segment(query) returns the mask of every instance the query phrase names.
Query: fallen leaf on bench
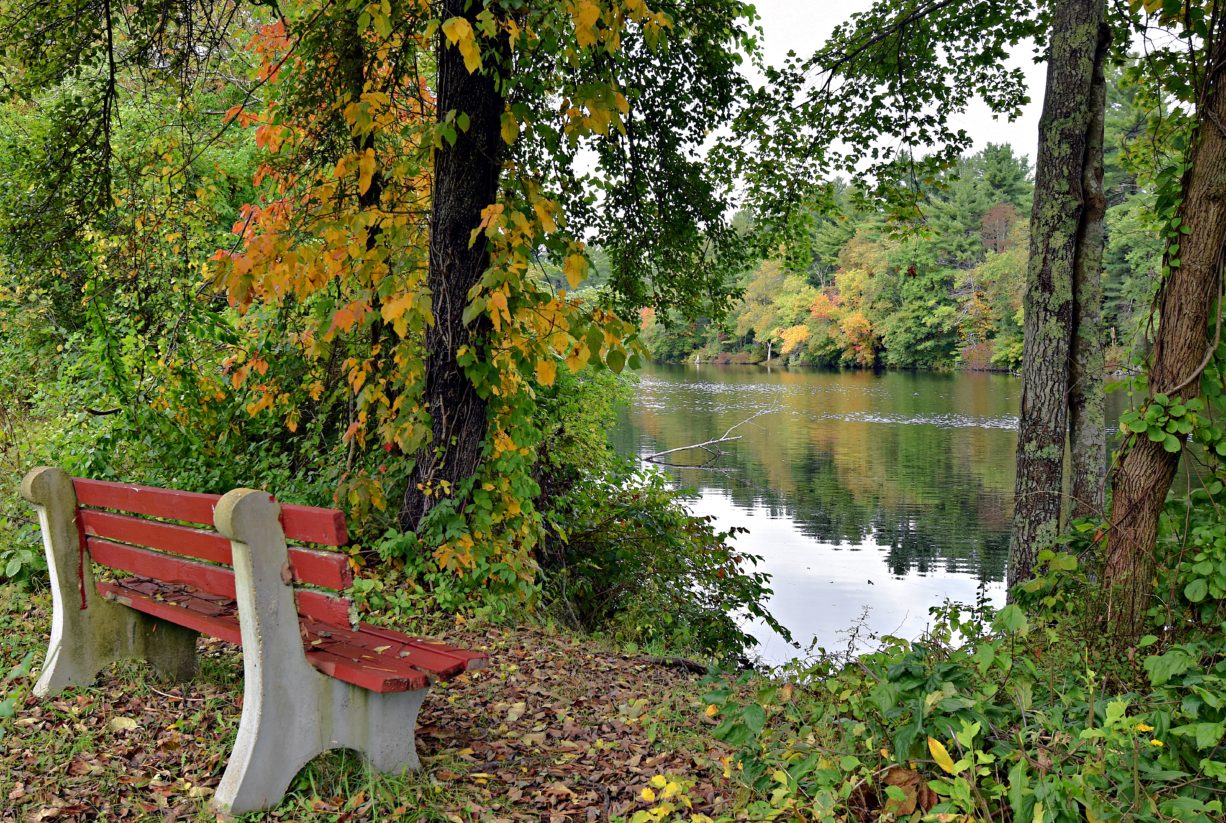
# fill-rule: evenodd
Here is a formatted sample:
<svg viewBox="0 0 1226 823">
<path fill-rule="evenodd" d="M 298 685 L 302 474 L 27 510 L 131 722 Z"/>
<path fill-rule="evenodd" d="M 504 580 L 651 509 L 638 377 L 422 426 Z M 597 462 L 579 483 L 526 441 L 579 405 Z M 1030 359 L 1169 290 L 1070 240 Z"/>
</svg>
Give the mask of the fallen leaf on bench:
<svg viewBox="0 0 1226 823">
<path fill-rule="evenodd" d="M 374 647 L 373 651 L 378 654 L 381 654 L 389 650 L 392 647 L 389 645 L 384 645 L 380 646 Z"/>
<path fill-rule="evenodd" d="M 508 723 L 514 723 L 522 717 L 526 710 L 526 703 L 521 701 L 512 704 L 506 718 Z"/>
<path fill-rule="evenodd" d="M 135 730 L 139 724 L 134 718 L 119 716 L 111 719 L 108 723 L 108 728 L 112 731 L 128 731 Z"/>
</svg>

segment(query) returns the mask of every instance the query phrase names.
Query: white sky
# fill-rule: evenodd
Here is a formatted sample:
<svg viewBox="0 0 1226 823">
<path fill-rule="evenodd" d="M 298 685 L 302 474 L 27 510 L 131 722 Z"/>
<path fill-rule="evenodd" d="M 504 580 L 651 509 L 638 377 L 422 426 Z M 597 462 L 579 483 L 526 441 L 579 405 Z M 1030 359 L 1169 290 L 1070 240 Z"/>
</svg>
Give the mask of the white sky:
<svg viewBox="0 0 1226 823">
<path fill-rule="evenodd" d="M 753 0 L 759 14 L 764 36 L 763 47 L 768 64 L 779 64 L 791 49 L 803 57 L 813 53 L 829 35 L 835 26 L 844 21 L 854 12 L 863 11 L 871 6 L 873 0 Z M 966 129 L 974 140 L 976 151 L 988 143 L 1010 143 L 1016 152 L 1028 156 L 1033 166 L 1037 144 L 1037 134 L 1045 76 L 1045 66 L 1033 64 L 1031 49 L 1025 48 L 1019 50 L 1011 64 L 1025 69 L 1029 80 L 1031 101 L 1017 121 L 996 120 L 985 105 L 977 102 L 962 116 L 955 119 L 953 125 Z"/>
</svg>

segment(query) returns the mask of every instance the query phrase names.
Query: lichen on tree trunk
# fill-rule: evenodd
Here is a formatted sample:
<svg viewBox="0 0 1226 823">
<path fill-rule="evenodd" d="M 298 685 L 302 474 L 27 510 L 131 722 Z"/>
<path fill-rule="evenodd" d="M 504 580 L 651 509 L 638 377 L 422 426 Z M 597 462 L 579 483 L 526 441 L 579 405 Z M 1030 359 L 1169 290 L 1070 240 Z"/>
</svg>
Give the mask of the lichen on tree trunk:
<svg viewBox="0 0 1226 823">
<path fill-rule="evenodd" d="M 1102 309 L 1103 293 L 1102 278 L 1105 232 L 1106 198 L 1103 183 L 1103 156 L 1106 97 L 1105 60 L 1111 37 L 1109 28 L 1103 23 L 1099 28 L 1098 44 L 1090 90 L 1085 160 L 1083 166 L 1083 207 L 1074 272 L 1074 310 L 1069 372 L 1069 455 L 1071 466 L 1071 499 L 1070 514 L 1073 518 L 1103 516 L 1106 461 L 1105 402 Z"/>
<path fill-rule="evenodd" d="M 1051 44 L 1038 150 L 1025 307 L 1023 390 L 1018 442 L 1014 516 L 1011 537 L 1008 577 L 1010 586 L 1030 577 L 1037 551 L 1055 540 L 1061 528 L 1063 466 L 1069 419 L 1070 366 L 1076 318 L 1075 272 L 1080 258 L 1087 266 L 1092 261 L 1080 251 L 1086 236 L 1087 175 L 1094 177 L 1092 127 L 1101 128 L 1102 121 L 1091 114 L 1096 68 L 1104 57 L 1103 26 L 1105 12 L 1103 0 L 1074 0 L 1057 4 L 1053 15 Z M 1102 137 L 1097 136 L 1100 158 Z"/>
</svg>

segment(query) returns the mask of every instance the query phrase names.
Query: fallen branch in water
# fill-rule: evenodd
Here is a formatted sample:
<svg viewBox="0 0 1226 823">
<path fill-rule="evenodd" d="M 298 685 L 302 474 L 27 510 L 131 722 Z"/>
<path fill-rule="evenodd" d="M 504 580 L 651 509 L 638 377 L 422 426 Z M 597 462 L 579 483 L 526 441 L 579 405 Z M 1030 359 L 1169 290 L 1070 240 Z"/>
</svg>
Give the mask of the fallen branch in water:
<svg viewBox="0 0 1226 823">
<path fill-rule="evenodd" d="M 733 431 L 760 416 L 778 411 L 780 407 L 777 406 L 762 410 L 735 424 L 726 431 L 723 436 L 700 443 L 665 450 L 648 455 L 643 458 L 646 462 L 650 462 L 661 465 L 685 468 L 705 468 L 722 456 L 723 452 L 712 447 L 720 444 L 740 440 L 741 436 L 731 436 Z M 706 462 L 694 465 L 678 464 L 658 459 L 668 455 L 700 448 L 711 456 Z"/>
</svg>

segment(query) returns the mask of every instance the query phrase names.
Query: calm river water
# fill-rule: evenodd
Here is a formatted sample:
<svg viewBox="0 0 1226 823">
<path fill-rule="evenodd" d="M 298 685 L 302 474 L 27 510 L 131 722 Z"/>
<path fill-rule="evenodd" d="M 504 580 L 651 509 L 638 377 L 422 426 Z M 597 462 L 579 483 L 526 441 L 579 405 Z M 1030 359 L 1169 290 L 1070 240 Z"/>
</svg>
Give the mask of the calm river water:
<svg viewBox="0 0 1226 823">
<path fill-rule="evenodd" d="M 1015 429 L 1022 383 L 1015 377 L 991 374 L 873 373 L 693 364 L 682 366 L 650 366 L 641 373 L 636 397 L 613 437 L 622 453 L 642 455 L 716 438 L 751 415 L 772 409 L 735 430 L 742 439 L 719 447 L 726 453 L 710 468 L 670 468 L 679 483 L 696 491 L 692 510 L 713 517 L 721 528 L 740 526 L 750 530 L 736 539 L 741 550 L 763 557 L 761 568 L 773 575 L 770 609 L 804 647 L 811 643 L 831 649 L 846 646 L 848 630 L 867 609 L 866 627 L 874 633 L 916 637 L 928 623 L 928 608 L 947 599 L 971 603 L 981 591 L 993 602 L 1002 603 L 1014 479 Z M 767 628 L 754 625 L 762 659 L 778 664 L 800 654 Z M 674 457 L 686 463 L 702 463 L 707 454 L 688 452 Z M 1123 396 L 1109 395 L 1112 428 Z"/>
</svg>

